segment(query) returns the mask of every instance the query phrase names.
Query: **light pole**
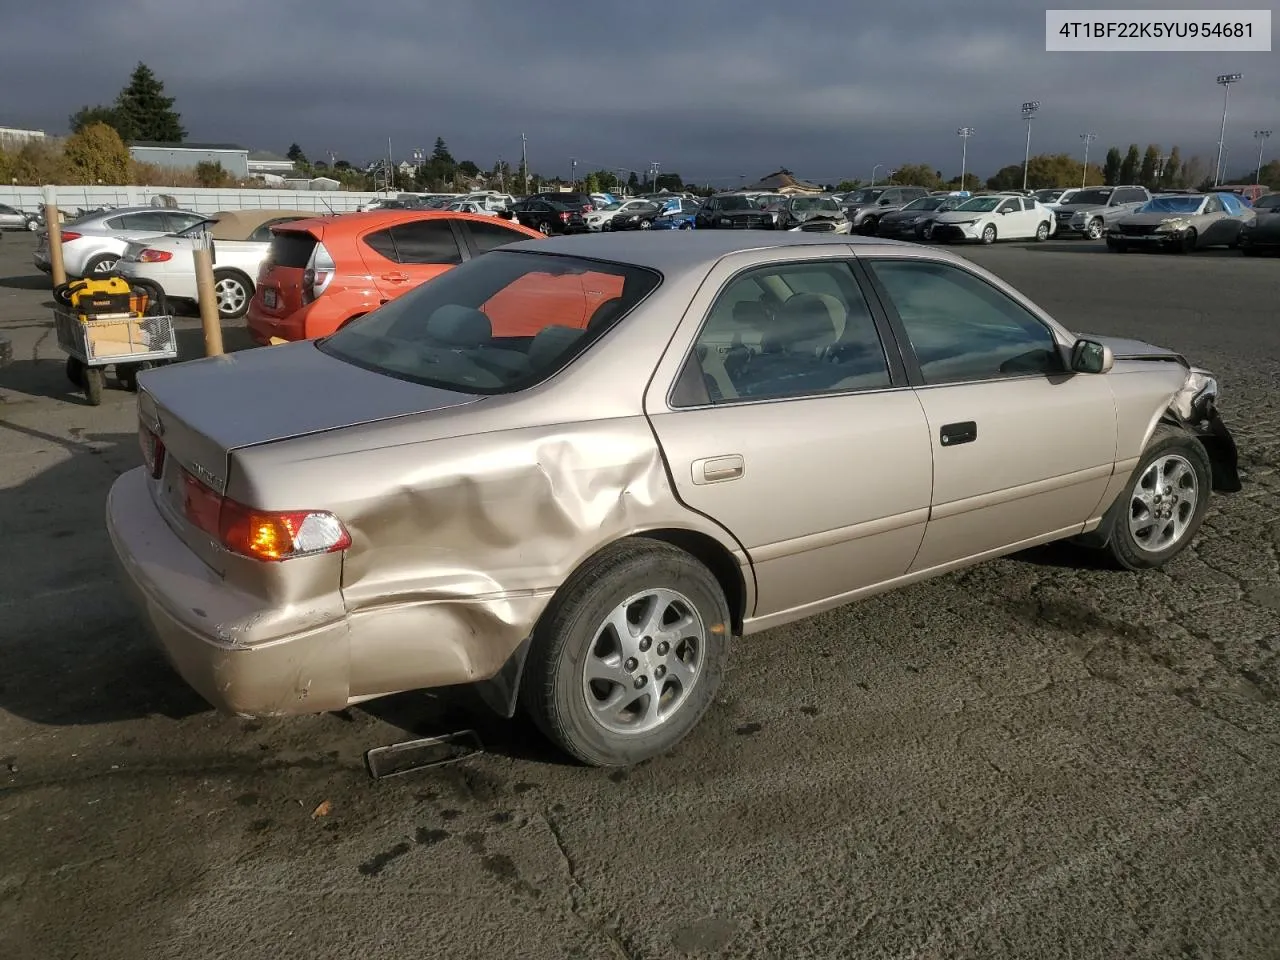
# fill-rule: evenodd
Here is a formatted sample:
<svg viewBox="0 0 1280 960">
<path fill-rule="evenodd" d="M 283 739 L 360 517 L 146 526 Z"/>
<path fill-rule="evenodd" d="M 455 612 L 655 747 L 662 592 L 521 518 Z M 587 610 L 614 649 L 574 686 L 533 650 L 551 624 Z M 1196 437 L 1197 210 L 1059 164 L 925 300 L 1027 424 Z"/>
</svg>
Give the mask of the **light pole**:
<svg viewBox="0 0 1280 960">
<path fill-rule="evenodd" d="M 1255 179 L 1255 183 L 1261 183 L 1261 176 L 1263 149 L 1266 142 L 1272 134 L 1272 130 L 1258 130 L 1254 132 L 1254 136 L 1259 142 L 1257 169 L 1257 173 Z"/>
<path fill-rule="evenodd" d="M 1242 74 L 1235 73 L 1233 74 L 1219 75 L 1215 81 L 1224 88 L 1224 104 L 1221 124 L 1220 137 L 1218 143 L 1218 157 L 1215 172 L 1214 187 L 1219 186 L 1221 179 L 1225 137 L 1225 127 L 1227 119 L 1229 100 L 1229 91 L 1230 85 L 1242 79 Z"/>
<path fill-rule="evenodd" d="M 873 168 L 870 186 L 873 187 L 875 186 L 876 178 L 876 171 L 885 164 L 876 164 Z"/>
<path fill-rule="evenodd" d="M 571 172 L 570 183 L 570 187 L 573 187 L 576 183 L 576 167 L 578 162 L 576 158 L 570 158 L 570 166 Z"/>
<path fill-rule="evenodd" d="M 1082 189 L 1086 186 L 1089 146 L 1098 136 L 1094 133 L 1084 133 L 1079 136 L 1084 142 L 1084 152 L 1082 176 Z"/>
<path fill-rule="evenodd" d="M 967 156 L 967 140 L 976 133 L 975 128 L 966 126 L 957 129 L 957 135 L 962 138 L 962 169 L 960 181 L 960 191 L 966 190 Z"/>
<path fill-rule="evenodd" d="M 1024 163 L 1023 191 L 1027 191 L 1029 161 L 1031 138 L 1031 122 L 1039 108 L 1041 102 L 1037 101 L 1024 102 L 1021 106 L 1022 118 L 1027 123 L 1026 140 L 1026 147 Z"/>
<path fill-rule="evenodd" d="M 652 192 L 656 193 L 658 190 L 658 178 L 660 166 L 660 162 L 651 162 L 650 172 L 652 180 L 651 184 Z"/>
<path fill-rule="evenodd" d="M 529 192 L 529 173 L 527 159 L 527 136 L 523 133 L 521 134 L 522 154 L 523 190 L 526 197 Z"/>
</svg>

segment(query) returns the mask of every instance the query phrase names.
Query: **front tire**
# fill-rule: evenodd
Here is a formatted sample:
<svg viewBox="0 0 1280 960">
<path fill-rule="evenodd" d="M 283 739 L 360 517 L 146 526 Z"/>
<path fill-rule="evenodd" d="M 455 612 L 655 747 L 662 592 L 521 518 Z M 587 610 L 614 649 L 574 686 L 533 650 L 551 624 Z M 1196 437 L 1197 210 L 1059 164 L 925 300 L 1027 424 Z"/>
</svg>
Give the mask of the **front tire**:
<svg viewBox="0 0 1280 960">
<path fill-rule="evenodd" d="M 997 232 L 996 227 L 992 224 L 988 224 L 983 230 L 981 236 L 981 242 L 985 245 L 989 245 L 994 243 L 997 237 Z"/>
<path fill-rule="evenodd" d="M 1050 226 L 1048 222 L 1041 222 L 1037 227 L 1035 235 L 1035 240 L 1038 242 L 1045 242 L 1048 240 L 1050 233 Z"/>
<path fill-rule="evenodd" d="M 870 236 L 874 236 L 878 233 L 879 218 L 874 216 L 868 216 L 861 225 L 860 232 L 865 235 Z"/>
<path fill-rule="evenodd" d="M 634 538 L 618 542 L 592 558 L 564 584 L 536 629 L 522 680 L 522 704 L 542 733 L 579 762 L 594 766 L 629 766 L 670 750 L 694 728 L 715 698 L 727 661 L 731 619 L 724 592 L 711 572 L 688 553 L 666 544 Z"/>
<path fill-rule="evenodd" d="M 1104 230 L 1104 226 L 1103 221 L 1099 218 L 1095 218 L 1090 220 L 1086 228 L 1086 237 L 1090 240 L 1098 240 L 1103 236 Z"/>
<path fill-rule="evenodd" d="M 1162 424 L 1156 430 L 1126 489 L 1109 510 L 1104 523 L 1109 525 L 1108 551 L 1118 566 L 1135 571 L 1162 567 L 1181 553 L 1192 542 L 1204 518 L 1212 488 L 1212 465 L 1201 442 L 1179 428 Z"/>
<path fill-rule="evenodd" d="M 1195 251 L 1197 244 L 1198 235 L 1194 228 L 1188 228 L 1179 241 L 1176 247 L 1176 252 L 1182 254 L 1187 254 Z"/>
</svg>

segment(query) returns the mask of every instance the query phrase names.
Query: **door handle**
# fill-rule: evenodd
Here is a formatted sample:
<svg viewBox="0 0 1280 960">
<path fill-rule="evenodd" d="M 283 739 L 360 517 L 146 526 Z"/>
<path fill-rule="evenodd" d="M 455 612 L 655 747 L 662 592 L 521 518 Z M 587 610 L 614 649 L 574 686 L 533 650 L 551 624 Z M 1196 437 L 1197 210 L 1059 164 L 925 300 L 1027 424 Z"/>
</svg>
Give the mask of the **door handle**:
<svg viewBox="0 0 1280 960">
<path fill-rule="evenodd" d="M 952 446 L 960 444 L 974 442 L 977 438 L 977 424 L 973 421 L 967 421 L 943 425 L 940 429 L 940 444 L 947 446 Z"/>
<path fill-rule="evenodd" d="M 741 455 L 725 455 L 716 457 L 695 460 L 692 465 L 693 483 L 698 485 L 728 481 L 740 478 L 745 474 L 745 461 Z"/>
<path fill-rule="evenodd" d="M 406 281 L 410 278 L 402 273 L 387 273 L 382 275 L 382 279 L 383 279 L 395 282 L 401 282 Z"/>
</svg>

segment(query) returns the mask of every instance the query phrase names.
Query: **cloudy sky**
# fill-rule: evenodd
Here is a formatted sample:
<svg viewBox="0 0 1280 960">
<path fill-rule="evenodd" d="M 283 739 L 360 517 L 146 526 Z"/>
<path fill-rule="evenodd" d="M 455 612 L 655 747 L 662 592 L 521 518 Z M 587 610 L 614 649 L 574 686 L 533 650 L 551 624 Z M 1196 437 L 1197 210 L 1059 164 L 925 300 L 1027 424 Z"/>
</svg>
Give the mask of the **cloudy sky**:
<svg viewBox="0 0 1280 960">
<path fill-rule="evenodd" d="M 646 168 L 653 160 L 689 179 L 727 184 L 783 167 L 823 182 L 870 177 L 874 165 L 926 162 L 953 176 L 960 172 L 959 125 L 978 130 L 969 143 L 969 169 L 984 176 L 1024 155 L 1020 102 L 1041 100 L 1032 152 L 1079 152 L 1081 132 L 1097 132 L 1094 152 L 1113 144 L 1176 144 L 1212 164 L 1223 106 L 1217 73 L 1243 73 L 1232 93 L 1227 137 L 1229 170 L 1252 167 L 1258 128 L 1280 127 L 1280 58 L 1275 54 L 1045 53 L 1044 4 L 1020 0 L 896 0 L 886 3 L 816 0 L 687 0 L 679 5 L 567 0 L 381 0 L 359 3 L 348 0 L 113 0 L 109 3 L 4 0 L 5 51 L 0 60 L 0 124 L 64 132 L 68 115 L 83 104 L 111 101 L 137 59 L 146 60 L 174 95 L 190 140 L 229 141 L 282 153 L 295 140 L 315 160 L 333 152 L 356 163 L 384 153 L 389 136 L 397 159 L 443 135 L 455 156 L 488 167 L 497 157 L 518 161 L 521 132 L 527 134 L 530 165 L 539 174 L 568 176 L 571 156 L 584 168 Z M 49 37 L 75 38 L 48 76 L 42 66 Z M 1224 9 L 1269 3 L 1129 3 L 1125 7 Z"/>
</svg>

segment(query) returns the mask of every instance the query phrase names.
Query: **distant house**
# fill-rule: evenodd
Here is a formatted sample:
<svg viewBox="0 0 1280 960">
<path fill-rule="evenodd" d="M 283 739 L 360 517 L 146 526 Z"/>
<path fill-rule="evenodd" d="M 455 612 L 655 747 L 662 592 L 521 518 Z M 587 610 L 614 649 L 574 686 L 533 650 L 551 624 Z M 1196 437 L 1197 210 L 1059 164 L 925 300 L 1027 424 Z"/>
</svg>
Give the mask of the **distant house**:
<svg viewBox="0 0 1280 960">
<path fill-rule="evenodd" d="M 248 174 L 253 175 L 271 174 L 281 177 L 293 173 L 295 168 L 294 162 L 267 151 L 253 151 L 248 154 L 247 164 Z"/>
<path fill-rule="evenodd" d="M 408 161 L 402 161 L 397 167 L 398 172 L 402 175 L 411 177 L 416 173 L 417 167 Z"/>
<path fill-rule="evenodd" d="M 327 177 L 316 177 L 309 181 L 307 189 L 314 190 L 318 190 L 331 191 L 340 189 L 341 185 L 340 181 Z"/>
<path fill-rule="evenodd" d="M 134 141 L 129 144 L 130 157 L 137 162 L 157 165 L 164 168 L 193 170 L 201 163 L 217 163 L 232 177 L 241 179 L 249 177 L 249 149 L 234 144 L 218 143 L 170 143 L 147 141 Z"/>
<path fill-rule="evenodd" d="M 743 189 L 766 192 L 778 193 L 786 195 L 797 194 L 813 194 L 822 193 L 824 188 L 820 185 L 800 180 L 789 171 L 784 168 L 763 178 L 758 182 L 748 185 Z"/>
<path fill-rule="evenodd" d="M 4 127 L 0 126 L 0 146 L 12 148 L 20 148 L 23 144 L 35 140 L 43 140 L 47 137 L 44 130 L 38 130 Z"/>
</svg>

